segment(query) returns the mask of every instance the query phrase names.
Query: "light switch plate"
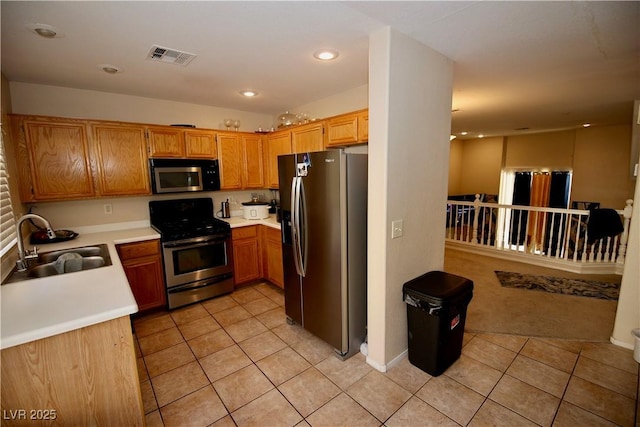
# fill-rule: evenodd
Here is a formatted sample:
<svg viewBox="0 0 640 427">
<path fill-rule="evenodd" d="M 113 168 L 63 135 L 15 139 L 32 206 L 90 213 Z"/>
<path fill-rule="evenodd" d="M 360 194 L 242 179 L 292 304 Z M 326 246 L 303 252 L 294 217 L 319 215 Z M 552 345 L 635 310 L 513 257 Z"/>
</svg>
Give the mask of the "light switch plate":
<svg viewBox="0 0 640 427">
<path fill-rule="evenodd" d="M 394 220 L 391 225 L 392 227 L 392 233 L 391 235 L 392 239 L 398 238 L 403 236 L 403 220 Z"/>
</svg>

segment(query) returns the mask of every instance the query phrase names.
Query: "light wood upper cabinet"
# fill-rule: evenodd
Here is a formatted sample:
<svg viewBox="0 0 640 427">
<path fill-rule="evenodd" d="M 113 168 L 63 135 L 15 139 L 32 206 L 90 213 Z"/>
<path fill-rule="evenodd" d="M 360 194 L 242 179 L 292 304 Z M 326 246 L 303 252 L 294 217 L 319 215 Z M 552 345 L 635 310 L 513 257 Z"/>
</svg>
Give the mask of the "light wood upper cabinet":
<svg viewBox="0 0 640 427">
<path fill-rule="evenodd" d="M 219 165 L 221 190 L 235 190 L 242 189 L 243 152 L 240 137 L 238 133 L 234 132 L 232 133 L 218 133 L 216 137 L 217 141 L 217 149 L 219 160 Z"/>
<path fill-rule="evenodd" d="M 149 157 L 167 158 L 176 157 L 185 157 L 186 151 L 182 129 L 167 127 L 149 127 L 147 130 L 147 134 L 149 141 Z"/>
<path fill-rule="evenodd" d="M 134 195 L 151 194 L 149 180 L 149 175 L 143 126 L 127 125 L 115 124 L 92 124 L 92 136 L 93 154 L 96 161 L 98 191 L 101 196 Z"/>
<path fill-rule="evenodd" d="M 299 153 L 320 151 L 324 151 L 324 129 L 323 122 L 315 122 L 293 128 L 291 131 L 292 149 L 293 153 Z"/>
<path fill-rule="evenodd" d="M 337 116 L 327 119 L 327 132 L 326 147 L 336 147 L 366 143 L 368 140 L 368 110 L 362 110 L 357 112 Z"/>
<path fill-rule="evenodd" d="M 368 113 L 368 109 L 358 113 L 358 142 L 368 142 L 368 132 L 369 122 Z"/>
<path fill-rule="evenodd" d="M 184 130 L 185 150 L 186 157 L 191 158 L 196 158 L 213 159 L 217 158 L 217 149 L 215 137 L 215 132 L 204 130 Z"/>
<path fill-rule="evenodd" d="M 292 153 L 291 130 L 285 130 L 272 133 L 267 135 L 264 147 L 264 155 L 266 167 L 266 185 L 270 188 L 279 188 L 278 167 L 278 156 Z"/>
<path fill-rule="evenodd" d="M 149 143 L 149 157 L 156 158 L 195 158 L 212 159 L 217 158 L 217 149 L 215 137 L 216 133 L 211 130 L 186 129 L 177 127 L 163 126 L 147 127 L 147 135 Z"/>
<path fill-rule="evenodd" d="M 220 171 L 221 183 L 221 190 L 230 190 L 260 188 L 264 188 L 264 169 L 262 139 L 260 135 L 247 133 L 231 132 L 219 132 L 216 137 Z"/>
<path fill-rule="evenodd" d="M 95 195 L 89 159 L 88 133 L 86 124 L 79 121 L 70 121 L 24 120 L 18 130 L 23 130 L 22 138 L 18 134 L 18 144 L 24 143 L 22 148 L 26 152 L 18 157 L 27 157 L 28 164 L 26 169 L 30 169 L 30 175 L 26 181 L 21 184 L 21 194 L 23 201 L 70 199 L 91 197 Z M 20 175 L 23 177 L 28 174 L 23 170 Z"/>
<path fill-rule="evenodd" d="M 249 134 L 242 134 L 241 137 L 242 144 L 244 165 L 243 166 L 243 187 L 248 189 L 251 188 L 265 188 L 264 174 L 263 145 L 261 135 Z"/>
</svg>

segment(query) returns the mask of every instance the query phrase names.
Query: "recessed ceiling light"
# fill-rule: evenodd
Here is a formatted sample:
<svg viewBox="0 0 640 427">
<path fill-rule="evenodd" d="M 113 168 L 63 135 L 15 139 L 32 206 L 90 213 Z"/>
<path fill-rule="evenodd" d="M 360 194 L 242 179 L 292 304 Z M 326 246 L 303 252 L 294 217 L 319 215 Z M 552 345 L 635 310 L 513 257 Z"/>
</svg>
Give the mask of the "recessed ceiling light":
<svg viewBox="0 0 640 427">
<path fill-rule="evenodd" d="M 586 128 L 586 127 L 590 127 L 592 125 L 589 123 L 584 123 L 586 124 L 581 125 Z"/>
<path fill-rule="evenodd" d="M 116 74 L 122 72 L 122 70 L 118 67 L 114 65 L 108 64 L 99 64 L 98 67 L 99 68 L 103 71 L 108 74 Z"/>
<path fill-rule="evenodd" d="M 315 52 L 313 56 L 317 59 L 324 61 L 329 61 L 337 58 L 339 54 L 337 51 L 333 50 L 323 50 Z"/>
<path fill-rule="evenodd" d="M 484 138 L 484 136 L 485 135 L 482 134 L 478 135 L 478 138 Z"/>
<path fill-rule="evenodd" d="M 57 37 L 55 36 L 60 36 L 59 32 L 56 28 L 46 24 L 33 23 L 26 26 L 32 31 L 41 37 L 51 39 Z"/>
<path fill-rule="evenodd" d="M 258 95 L 258 92 L 250 90 L 244 90 L 239 93 L 246 97 L 254 97 Z"/>
<path fill-rule="evenodd" d="M 469 133 L 465 131 L 464 131 L 460 133 L 462 136 L 465 136 Z"/>
</svg>

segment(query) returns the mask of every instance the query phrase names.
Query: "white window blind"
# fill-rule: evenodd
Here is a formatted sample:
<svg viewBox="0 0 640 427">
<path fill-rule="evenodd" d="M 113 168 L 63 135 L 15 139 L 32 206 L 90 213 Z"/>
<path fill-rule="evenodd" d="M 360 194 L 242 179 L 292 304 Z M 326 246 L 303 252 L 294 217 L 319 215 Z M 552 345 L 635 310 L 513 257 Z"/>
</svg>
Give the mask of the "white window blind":
<svg viewBox="0 0 640 427">
<path fill-rule="evenodd" d="M 0 257 L 15 245 L 16 241 L 16 232 L 15 219 L 12 207 L 8 182 L 8 172 L 7 172 L 3 138 L 3 131 L 0 129 Z"/>
</svg>

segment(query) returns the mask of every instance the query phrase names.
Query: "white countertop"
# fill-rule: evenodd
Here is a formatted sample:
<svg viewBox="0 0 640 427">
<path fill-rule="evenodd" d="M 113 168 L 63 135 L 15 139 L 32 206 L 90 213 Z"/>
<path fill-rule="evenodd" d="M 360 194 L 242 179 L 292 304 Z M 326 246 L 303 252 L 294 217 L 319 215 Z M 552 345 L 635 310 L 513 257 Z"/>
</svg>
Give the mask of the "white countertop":
<svg viewBox="0 0 640 427">
<path fill-rule="evenodd" d="M 11 283 L 0 286 L 0 349 L 22 344 L 132 314 L 137 312 L 138 308 L 115 248 L 116 244 L 135 242 L 160 238 L 160 234 L 148 226 L 128 229 L 93 232 L 81 232 L 75 239 L 65 242 L 38 245 L 40 253 L 63 249 L 102 244 L 107 244 L 109 251 L 112 265 L 95 269 Z M 246 220 L 240 216 L 224 219 L 233 228 L 255 225 L 263 225 L 281 229 L 274 213 L 269 218 L 258 220 Z M 31 249 L 32 245 L 26 243 L 25 247 Z"/>
<path fill-rule="evenodd" d="M 249 220 L 245 219 L 241 216 L 234 217 L 228 218 L 220 218 L 230 224 L 231 228 L 235 228 L 248 226 L 255 225 L 263 225 L 278 229 L 282 228 L 281 227 L 280 223 L 278 223 L 276 218 L 276 214 L 270 214 L 269 218 L 256 220 Z"/>
<path fill-rule="evenodd" d="M 38 278 L 7 284 L 0 286 L 0 348 L 7 348 L 132 314 L 139 311 L 115 248 L 117 244 L 156 239 L 160 238 L 159 234 L 150 227 L 81 234 L 73 240 L 59 243 L 39 245 L 39 252 L 47 252 L 55 250 L 102 244 L 107 244 L 109 251 L 112 265 L 104 267 L 43 278 Z M 33 246 L 26 244 L 29 249 Z"/>
</svg>

